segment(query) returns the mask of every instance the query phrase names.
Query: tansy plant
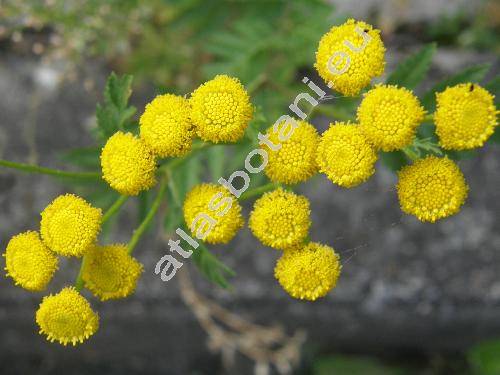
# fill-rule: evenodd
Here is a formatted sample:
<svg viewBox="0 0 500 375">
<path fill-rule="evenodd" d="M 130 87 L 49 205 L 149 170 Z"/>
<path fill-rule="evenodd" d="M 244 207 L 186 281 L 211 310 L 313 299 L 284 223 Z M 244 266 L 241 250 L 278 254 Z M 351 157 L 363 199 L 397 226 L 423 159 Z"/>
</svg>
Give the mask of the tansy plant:
<svg viewBox="0 0 500 375">
<path fill-rule="evenodd" d="M 499 77 L 482 86 L 478 84 L 489 68 L 483 65 L 469 68 L 437 84 L 420 98 L 413 91 L 429 69 L 435 45 L 427 45 L 398 65 L 385 81 L 372 85 L 373 80 L 383 74 L 385 48 L 378 30 L 365 22 L 350 20 L 332 28 L 319 41 L 315 66 L 325 85 L 304 76 L 304 92 L 298 94 L 289 108 L 292 113 L 270 120 L 252 103 L 252 96 L 258 95 L 259 85 L 244 86 L 237 77 L 220 74 L 183 97 L 169 93 L 159 95 L 146 105 L 138 120 L 134 119 L 135 108 L 128 105 L 132 77 L 111 75 L 106 86 L 103 103 L 96 110 L 98 149 L 74 150 L 65 159 L 83 166 L 100 165 L 100 170 L 70 172 L 1 160 L 4 167 L 94 183 L 96 189 L 103 181 L 116 192 L 114 201 L 104 211 L 74 193 L 56 197 L 42 212 L 38 232 L 32 229 L 11 238 L 5 252 L 7 275 L 19 286 L 32 291 L 44 291 L 58 267 L 58 256 L 80 258 L 81 268 L 75 282 L 56 294 L 44 297 L 35 316 L 41 334 L 64 345 L 80 343 L 98 331 L 99 317 L 82 293 L 84 287 L 102 301 L 126 297 L 134 292 L 144 267 L 131 255 L 165 200 L 169 203 L 163 226 L 166 232 L 177 234 L 181 239 L 168 241 L 170 250 L 156 265 L 155 272 L 168 281 L 190 256 L 205 277 L 223 287 L 228 287 L 227 277 L 234 273 L 213 255 L 205 245 L 228 244 L 246 224 L 260 243 L 280 251 L 274 273 L 278 282 L 291 297 L 311 301 L 324 296 L 335 287 L 342 268 L 339 255 L 332 247 L 311 240 L 309 230 L 312 225 L 308 198 L 294 192 L 296 186 L 321 173 L 334 184 L 348 189 L 362 184 L 374 174 L 377 160 L 398 173 L 397 194 L 402 211 L 424 222 L 433 222 L 458 213 L 467 198 L 468 186 L 456 161 L 490 141 L 498 142 L 497 111 L 492 92 L 498 91 Z M 140 223 L 127 244 L 107 244 L 101 232 L 130 196 L 138 196 L 141 209 Z M 337 118 L 322 135 L 309 120 L 319 113 Z M 200 183 L 200 167 L 205 156 L 213 182 Z M 255 200 L 248 220 L 244 217 L 241 201 Z M 333 100 L 326 93 L 328 86 L 342 96 Z M 227 181 L 223 176 L 228 170 L 234 170 Z M 156 188 L 156 197 L 150 200 L 149 192 Z"/>
</svg>

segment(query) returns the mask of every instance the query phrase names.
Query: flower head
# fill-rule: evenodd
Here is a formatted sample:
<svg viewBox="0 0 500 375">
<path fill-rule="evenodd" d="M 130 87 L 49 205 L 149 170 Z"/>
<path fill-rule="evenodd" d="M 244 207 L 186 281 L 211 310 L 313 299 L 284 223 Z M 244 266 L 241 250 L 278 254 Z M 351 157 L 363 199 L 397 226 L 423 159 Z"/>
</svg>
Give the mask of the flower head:
<svg viewBox="0 0 500 375">
<path fill-rule="evenodd" d="M 93 335 L 97 330 L 99 325 L 99 319 L 97 314 L 91 308 L 89 302 L 72 287 L 66 287 L 57 294 L 44 297 L 36 314 L 36 321 L 40 328 L 40 334 L 46 335 L 48 340 L 52 342 L 57 341 L 64 345 L 81 343 L 86 339 Z"/>
<path fill-rule="evenodd" d="M 240 205 L 228 191 L 225 187 L 214 184 L 203 183 L 195 186 L 186 196 L 183 207 L 184 217 L 187 226 L 195 233 L 198 231 L 205 232 L 207 228 L 211 228 L 208 234 L 202 240 L 212 244 L 228 243 L 237 233 L 244 223 Z"/>
<path fill-rule="evenodd" d="M 115 299 L 127 297 L 133 293 L 136 287 L 137 281 L 143 271 L 143 267 L 136 259 L 129 255 L 125 245 L 117 244 L 116 245 L 100 246 L 94 246 L 86 253 L 83 265 L 83 269 L 82 278 L 86 287 L 103 301 L 110 299 Z"/>
<path fill-rule="evenodd" d="M 374 173 L 374 165 L 377 159 L 377 154 L 371 145 L 360 130 L 359 125 L 339 122 L 331 125 L 329 129 L 322 134 L 317 151 L 317 162 L 321 172 L 325 174 L 331 181 L 339 185 L 347 188 L 356 186 L 365 181 Z"/>
<path fill-rule="evenodd" d="M 273 144 L 281 144 L 281 148 L 275 151 L 270 149 L 268 153 L 269 157 L 267 166 L 265 168 L 265 172 L 271 181 L 289 184 L 294 184 L 305 181 L 317 172 L 317 166 L 315 158 L 319 137 L 315 127 L 304 121 L 297 121 L 298 126 L 289 139 L 283 142 L 279 141 L 279 133 L 274 131 L 272 126 L 267 132 L 268 138 Z"/>
<path fill-rule="evenodd" d="M 95 241 L 100 230 L 102 215 L 101 209 L 93 207 L 82 198 L 72 194 L 67 194 L 58 197 L 42 211 L 41 216 L 40 231 L 43 242 L 53 251 L 58 254 L 66 256 L 74 256 L 78 257 L 82 256 L 85 252 Z"/>
<path fill-rule="evenodd" d="M 341 271 L 341 266 L 339 257 L 331 247 L 317 243 L 312 242 L 306 245 L 285 251 L 277 263 L 274 272 L 277 280 L 286 292 L 295 298 L 313 301 L 320 297 L 325 296 L 336 284 Z"/>
<path fill-rule="evenodd" d="M 149 189 L 154 185 L 155 181 L 156 162 L 152 152 L 146 144 L 141 140 L 129 133 L 118 132 L 109 138 L 102 151 L 101 156 L 101 163 L 103 178 L 110 186 L 121 194 L 126 195 L 136 195 L 141 191 Z"/>
<path fill-rule="evenodd" d="M 373 78 L 381 75 L 384 71 L 385 63 L 384 58 L 385 48 L 380 36 L 380 31 L 365 22 L 350 19 L 340 26 L 335 26 L 321 38 L 316 55 L 315 67 L 319 74 L 327 83 L 331 82 L 334 89 L 347 96 L 356 96 L 362 88 L 368 86 Z"/>
<path fill-rule="evenodd" d="M 497 112 L 494 102 L 494 97 L 488 91 L 476 84 L 468 83 L 464 83 L 449 87 L 443 92 L 436 94 L 437 108 L 434 115 L 434 119 L 436 126 L 436 134 L 438 135 L 440 144 L 444 149 L 453 150 L 463 150 L 481 147 L 494 132 L 495 128 L 498 124 L 497 119 Z"/>
<path fill-rule="evenodd" d="M 248 93 L 238 79 L 224 75 L 218 75 L 213 79 L 203 84 L 193 92 L 189 101 L 192 109 L 191 115 L 192 121 L 196 128 L 196 132 L 201 139 L 215 143 L 226 142 L 236 142 L 243 136 L 246 128 L 253 115 L 253 110 Z"/>
<path fill-rule="evenodd" d="M 378 85 L 373 89 L 366 93 L 357 111 L 357 117 L 363 132 L 368 140 L 378 149 L 385 151 L 392 151 L 401 149 L 408 145 L 413 141 L 417 127 L 423 120 L 425 112 L 418 99 L 413 93 L 405 88 L 401 88 L 391 85 Z"/>
<path fill-rule="evenodd" d="M 279 188 L 271 192 L 267 192 L 255 202 L 254 207 L 249 220 L 249 226 L 253 234 L 265 245 L 278 249 L 284 249 L 299 245 L 306 239 L 311 224 L 310 215 L 310 208 L 309 201 L 303 196 Z"/>
<path fill-rule="evenodd" d="M 435 222 L 436 220 L 450 216 L 458 212 L 467 197 L 468 187 L 464 177 L 458 166 L 451 160 L 447 158 L 440 158 L 433 156 L 429 156 L 416 162 L 412 165 L 406 166 L 401 169 L 399 173 L 399 181 L 397 185 L 398 196 L 401 207 L 404 212 L 414 215 L 421 221 Z"/>
<path fill-rule="evenodd" d="M 180 96 L 169 94 L 158 95 L 154 100 L 147 104 L 144 112 L 140 118 L 140 137 L 158 157 L 177 157 L 186 154 L 191 148 L 194 131 L 190 116 L 190 108 L 188 100 Z"/>
<path fill-rule="evenodd" d="M 12 277 L 16 285 L 19 285 L 24 288 L 31 291 L 39 291 L 44 290 L 52 278 L 58 267 L 58 259 L 41 241 L 38 233 L 34 231 L 27 231 L 11 238 L 7 246 L 4 256 L 6 259 L 6 265 L 5 269 L 8 276 Z"/>
</svg>

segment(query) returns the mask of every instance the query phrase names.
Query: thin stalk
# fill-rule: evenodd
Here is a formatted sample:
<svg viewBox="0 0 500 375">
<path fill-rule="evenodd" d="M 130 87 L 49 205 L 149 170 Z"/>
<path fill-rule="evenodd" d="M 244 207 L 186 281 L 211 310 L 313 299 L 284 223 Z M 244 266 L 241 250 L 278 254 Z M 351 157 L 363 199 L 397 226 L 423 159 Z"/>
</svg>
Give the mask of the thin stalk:
<svg viewBox="0 0 500 375">
<path fill-rule="evenodd" d="M 108 209 L 104 214 L 102 218 L 101 225 L 107 222 L 112 216 L 118 212 L 118 211 L 128 198 L 128 196 L 121 195 Z M 83 280 L 82 276 L 83 272 L 85 256 L 83 256 L 79 271 L 77 277 L 75 281 L 75 287 L 77 291 L 81 291 L 83 287 Z"/>
<path fill-rule="evenodd" d="M 127 201 L 128 197 L 128 196 L 121 195 L 104 214 L 102 218 L 102 220 L 101 224 L 103 224 L 107 222 L 114 214 L 116 214 L 123 204 Z"/>
<path fill-rule="evenodd" d="M 275 189 L 281 186 L 281 184 L 279 183 L 272 182 L 253 189 L 247 191 L 240 196 L 239 200 L 247 200 L 254 197 L 262 194 L 268 191 L 274 190 Z"/>
<path fill-rule="evenodd" d="M 130 255 L 142 236 L 148 227 L 155 215 L 160 206 L 162 200 L 166 190 L 167 186 L 165 179 L 161 179 L 160 185 L 158 193 L 148 213 L 137 229 L 133 233 L 132 237 L 128 245 L 128 251 Z"/>
<path fill-rule="evenodd" d="M 191 149 L 191 152 L 187 155 L 183 157 L 179 157 L 169 161 L 161 166 L 159 169 L 161 171 L 171 170 L 175 168 L 183 163 L 193 156 L 198 152 L 204 149 L 211 147 L 213 144 L 205 142 L 202 143 L 194 144 Z"/>
<path fill-rule="evenodd" d="M 432 113 L 430 114 L 428 114 L 424 116 L 423 122 L 432 122 L 434 118 L 434 114 Z"/>
<path fill-rule="evenodd" d="M 100 173 L 94 172 L 71 172 L 60 170 L 42 167 L 36 165 L 14 162 L 0 159 L 0 166 L 14 169 L 28 173 L 33 173 L 42 174 L 60 177 L 76 178 L 83 179 L 100 179 L 101 177 Z"/>
</svg>

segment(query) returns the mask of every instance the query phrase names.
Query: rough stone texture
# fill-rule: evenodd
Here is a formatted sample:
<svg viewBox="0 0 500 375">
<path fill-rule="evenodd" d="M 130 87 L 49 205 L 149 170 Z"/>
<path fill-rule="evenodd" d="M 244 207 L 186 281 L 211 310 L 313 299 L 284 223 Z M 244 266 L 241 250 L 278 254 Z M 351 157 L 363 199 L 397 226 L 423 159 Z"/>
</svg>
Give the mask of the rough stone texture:
<svg viewBox="0 0 500 375">
<path fill-rule="evenodd" d="M 222 291 L 196 277 L 199 290 L 240 315 L 263 324 L 280 323 L 290 332 L 303 327 L 308 333 L 307 350 L 328 351 L 337 350 L 390 355 L 399 353 L 461 350 L 481 338 L 500 336 L 500 223 L 499 219 L 500 147 L 486 146 L 475 158 L 460 163 L 470 186 L 470 197 L 460 214 L 436 224 L 423 224 L 411 217 L 403 216 L 398 208 L 393 175 L 381 167 L 369 182 L 355 189 L 344 190 L 334 186 L 322 177 L 315 178 L 302 189 L 311 200 L 313 216 L 312 239 L 333 245 L 342 255 L 343 273 L 336 290 L 325 299 L 312 304 L 291 300 L 273 280 L 273 269 L 278 253 L 262 246 L 245 229 L 230 246 L 213 251 L 237 271 L 233 292 Z M 154 264 L 166 250 L 157 236 L 152 233 L 137 247 L 137 256 L 145 265 L 145 272 L 135 296 L 123 301 L 93 304 L 101 315 L 101 329 L 91 341 L 76 348 L 62 348 L 37 335 L 33 315 L 43 294 L 31 294 L 13 286 L 9 279 L 3 279 L 0 291 L 0 372 L 5 373 L 145 373 L 160 372 L 169 374 L 202 373 L 217 373 L 221 367 L 219 357 L 210 354 L 205 345 L 206 336 L 179 296 L 177 279 L 165 285 L 153 272 Z M 44 77 L 53 73 L 40 70 L 40 65 L 31 59 L 7 55 L 0 58 L 0 152 L 3 158 L 19 161 L 34 159 L 47 166 L 64 166 L 56 158 L 57 153 L 70 147 L 91 145 L 87 124 L 92 115 L 96 99 L 76 83 L 53 88 Z M 31 176 L 3 170 L 0 174 L 0 244 L 3 249 L 11 235 L 37 226 L 38 214 L 53 197 L 66 189 L 47 177 Z M 491 55 L 474 55 L 451 50 L 437 54 L 432 72 L 435 79 L 473 62 L 493 60 Z M 77 264 L 75 260 L 63 260 L 51 290 L 56 291 L 75 277 Z M 134 224 L 125 215 L 114 238 L 126 241 Z M 100 85 L 103 81 L 103 68 L 92 74 Z M 33 93 L 39 96 L 38 112 L 33 113 Z M 389 50 L 388 57 L 398 56 L 397 50 Z M 134 215 L 132 203 L 127 210 Z"/>
</svg>

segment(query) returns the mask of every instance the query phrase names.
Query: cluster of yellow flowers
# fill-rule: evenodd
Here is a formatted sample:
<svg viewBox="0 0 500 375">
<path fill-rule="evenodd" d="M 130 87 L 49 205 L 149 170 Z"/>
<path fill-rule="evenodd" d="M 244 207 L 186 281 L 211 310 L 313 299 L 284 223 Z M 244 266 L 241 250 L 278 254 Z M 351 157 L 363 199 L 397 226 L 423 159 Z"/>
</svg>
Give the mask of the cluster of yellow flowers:
<svg viewBox="0 0 500 375">
<path fill-rule="evenodd" d="M 336 284 L 342 268 L 339 256 L 333 248 L 310 240 L 311 215 L 309 199 L 293 192 L 290 186 L 303 182 L 320 173 L 339 186 L 349 188 L 357 186 L 373 175 L 379 151 L 403 150 L 413 144 L 418 126 L 423 122 L 426 112 L 413 92 L 403 87 L 379 84 L 366 91 L 357 110 L 357 122 L 335 122 L 320 136 L 314 126 L 304 120 L 294 120 L 287 137 L 275 130 L 283 125 L 278 121 L 259 137 L 262 155 L 267 155 L 264 171 L 273 186 L 255 201 L 247 223 L 251 232 L 265 245 L 283 252 L 275 265 L 274 275 L 285 291 L 293 297 L 312 301 L 327 294 Z M 159 159 L 184 157 L 192 150 L 194 137 L 210 143 L 234 143 L 242 138 L 253 115 L 253 107 L 248 93 L 238 79 L 220 74 L 199 87 L 187 98 L 170 94 L 159 95 L 147 105 L 140 118 L 138 135 L 119 131 L 108 139 L 101 152 L 102 178 L 123 196 L 136 195 L 155 186 Z M 126 297 L 133 293 L 144 267 L 129 254 L 133 247 L 122 244 L 99 245 L 97 239 L 103 220 L 102 212 L 78 196 L 67 194 L 57 198 L 41 212 L 40 232 L 28 231 L 14 236 L 9 242 L 5 253 L 7 273 L 17 285 L 32 291 L 44 291 L 58 267 L 58 255 L 84 258 L 80 274 L 84 286 L 102 301 Z M 384 47 L 378 30 L 363 22 L 348 20 L 345 24 L 333 27 L 320 41 L 316 57 L 316 69 L 327 84 L 348 97 L 357 95 L 384 71 Z M 397 188 L 401 209 L 421 220 L 433 222 L 456 213 L 465 202 L 468 188 L 461 170 L 452 159 L 430 155 L 412 162 L 399 171 Z M 482 146 L 497 126 L 497 114 L 492 95 L 477 84 L 467 83 L 450 87 L 437 95 L 437 107 L 434 118 L 440 145 L 445 150 L 464 150 Z M 185 223 L 197 237 L 211 244 L 223 244 L 232 240 L 245 223 L 241 205 L 228 187 L 204 182 L 196 186 L 186 195 L 183 206 Z M 81 286 L 65 288 L 57 294 L 44 297 L 35 315 L 41 332 L 51 341 L 76 344 L 95 333 L 99 324 L 98 316 L 80 293 Z M 196 223 L 208 207 L 218 218 L 205 218 L 203 223 Z M 311 84 L 316 93 L 322 90 Z"/>
<path fill-rule="evenodd" d="M 102 210 L 92 206 L 82 198 L 71 194 L 67 194 L 58 197 L 41 212 L 40 232 L 27 231 L 11 238 L 5 252 L 7 275 L 11 277 L 17 285 L 31 291 L 44 291 L 58 267 L 58 256 L 84 257 L 82 279 L 84 284 L 92 293 L 103 301 L 108 299 L 126 297 L 133 293 L 143 268 L 139 262 L 129 255 L 126 245 L 98 246 L 96 242 L 101 227 L 102 217 Z M 65 345 L 69 343 L 76 345 L 96 332 L 99 320 L 97 314 L 92 310 L 88 301 L 73 287 L 66 287 L 57 294 L 44 297 L 36 314 L 36 321 L 40 328 L 40 332 L 46 335 L 49 340 L 55 340 Z"/>
</svg>

